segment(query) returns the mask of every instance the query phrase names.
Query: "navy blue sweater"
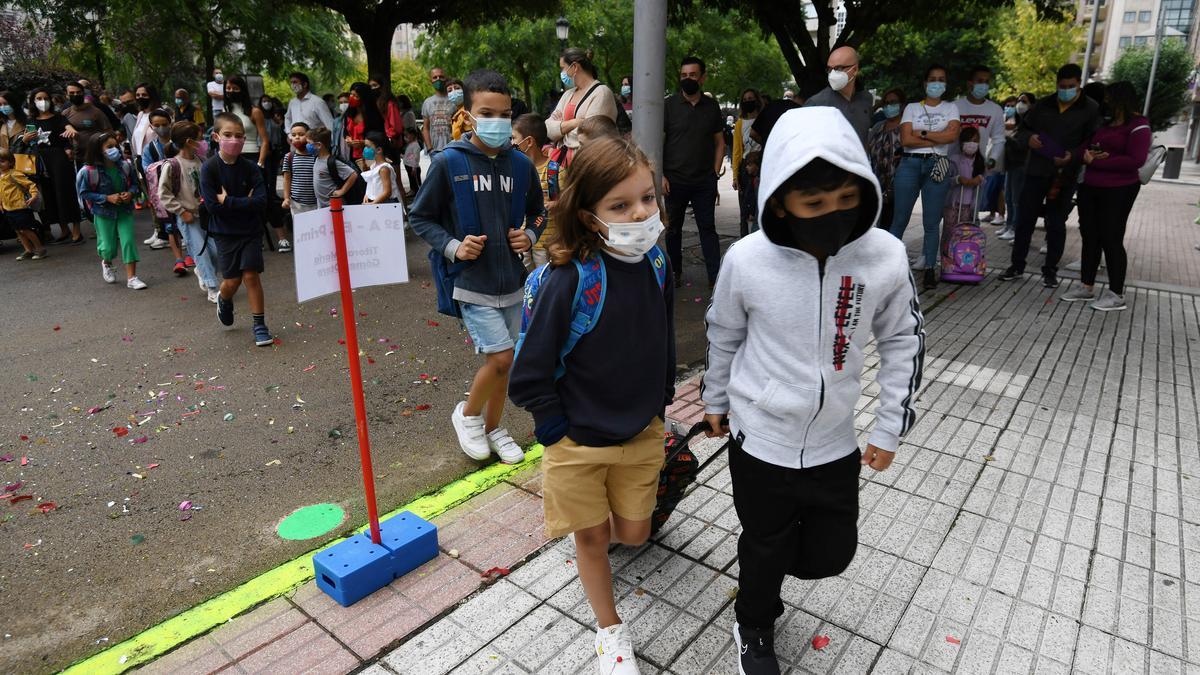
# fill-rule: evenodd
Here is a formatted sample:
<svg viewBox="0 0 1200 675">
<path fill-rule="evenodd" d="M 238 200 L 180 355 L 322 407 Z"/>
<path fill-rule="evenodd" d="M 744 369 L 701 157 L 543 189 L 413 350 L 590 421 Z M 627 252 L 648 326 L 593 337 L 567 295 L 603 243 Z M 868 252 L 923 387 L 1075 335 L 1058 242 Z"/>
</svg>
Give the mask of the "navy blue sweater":
<svg viewBox="0 0 1200 675">
<path fill-rule="evenodd" d="M 263 214 L 267 203 L 266 190 L 261 169 L 254 163 L 240 156 L 233 164 L 227 164 L 217 153 L 202 164 L 200 172 L 200 187 L 205 207 L 211 215 L 208 231 L 216 235 L 247 236 L 261 233 Z M 217 197 L 223 186 L 227 195 L 222 205 Z"/>
<path fill-rule="evenodd" d="M 467 153 L 482 234 L 488 237 L 480 257 L 469 263 L 455 279 L 455 299 L 473 304 L 505 306 L 519 303 L 525 271 L 522 261 L 509 244 L 508 233 L 515 224 L 511 219 L 514 154 L 520 154 L 509 147 L 491 158 L 468 140 L 452 142 L 448 147 Z M 451 182 L 453 178 L 444 152 L 435 157 L 410 209 L 411 228 L 436 250 L 451 258 L 452 251 L 464 237 Z M 531 162 L 523 161 L 519 165 L 529 172 L 525 203 L 525 228 L 537 237 L 544 227 L 544 206 L 539 177 Z"/>
<path fill-rule="evenodd" d="M 511 371 L 509 394 L 514 403 L 532 413 L 538 425 L 557 416 L 565 416 L 569 425 L 568 437 L 582 446 L 601 447 L 621 444 L 643 431 L 654 417 L 663 415 L 674 394 L 675 345 L 671 275 L 668 268 L 666 288 L 660 290 L 649 259 L 629 264 L 606 255 L 607 286 L 604 306 L 594 330 L 583 336 L 565 359 L 565 374 L 556 383 L 554 376 L 560 351 L 569 335 L 579 271 L 572 265 L 554 268 L 541 285 L 524 342 Z"/>
</svg>

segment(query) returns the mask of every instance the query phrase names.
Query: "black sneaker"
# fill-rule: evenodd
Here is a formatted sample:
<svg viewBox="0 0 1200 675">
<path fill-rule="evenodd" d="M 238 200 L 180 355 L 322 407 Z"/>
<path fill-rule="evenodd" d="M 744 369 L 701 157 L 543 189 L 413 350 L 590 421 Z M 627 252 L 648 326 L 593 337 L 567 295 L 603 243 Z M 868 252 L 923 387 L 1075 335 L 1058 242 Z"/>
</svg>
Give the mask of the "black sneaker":
<svg viewBox="0 0 1200 675">
<path fill-rule="evenodd" d="M 739 661 L 739 675 L 779 675 L 781 671 L 774 651 L 773 638 L 773 631 L 761 631 L 741 627 L 735 622 L 733 630 Z"/>
<path fill-rule="evenodd" d="M 935 269 L 929 268 L 923 271 L 923 291 L 929 291 L 935 289 L 937 285 L 937 279 Z"/>
<path fill-rule="evenodd" d="M 1023 277 L 1023 271 L 1019 271 L 1014 267 L 1009 267 L 999 277 L 1001 281 L 1011 281 L 1019 279 Z"/>
<path fill-rule="evenodd" d="M 234 306 L 232 300 L 227 300 L 222 297 L 218 296 L 217 307 L 217 313 L 219 321 L 225 326 L 231 326 L 234 322 Z"/>
<path fill-rule="evenodd" d="M 677 272 L 674 276 L 674 287 L 677 289 L 682 287 L 683 285 L 682 273 Z"/>
<path fill-rule="evenodd" d="M 1055 272 L 1043 273 L 1043 286 L 1050 289 L 1059 288 L 1060 282 Z"/>
</svg>

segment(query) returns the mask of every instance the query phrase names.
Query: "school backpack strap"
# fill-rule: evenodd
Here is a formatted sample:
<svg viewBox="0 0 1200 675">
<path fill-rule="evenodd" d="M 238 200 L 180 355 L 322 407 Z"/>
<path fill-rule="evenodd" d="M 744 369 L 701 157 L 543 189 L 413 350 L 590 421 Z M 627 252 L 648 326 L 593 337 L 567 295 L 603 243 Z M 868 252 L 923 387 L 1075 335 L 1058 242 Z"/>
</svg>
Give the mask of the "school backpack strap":
<svg viewBox="0 0 1200 675">
<path fill-rule="evenodd" d="M 667 264 L 666 257 L 664 253 L 656 243 L 646 255 L 649 260 L 653 269 L 660 291 L 665 289 L 667 273 Z"/>
<path fill-rule="evenodd" d="M 481 227 L 468 156 L 460 150 L 453 148 L 448 148 L 443 151 L 454 198 L 457 215 L 458 232 L 450 232 L 452 236 L 461 240 L 469 235 L 480 235 Z M 455 279 L 459 273 L 469 265 L 470 261 L 447 261 L 443 251 L 432 247 L 428 254 L 436 294 L 437 308 L 440 313 L 461 319 L 461 310 L 457 302 L 453 298 Z"/>
<path fill-rule="evenodd" d="M 578 273 L 578 280 L 572 304 L 573 312 L 569 335 L 560 352 L 555 375 L 556 380 L 562 377 L 565 372 L 565 357 L 570 353 L 581 338 L 592 330 L 597 323 L 605 302 L 607 286 L 606 270 L 602 256 L 596 255 L 586 261 L 573 260 Z"/>
<path fill-rule="evenodd" d="M 549 263 L 538 267 L 528 275 L 523 287 L 522 304 L 522 317 L 521 326 L 515 347 L 514 354 L 519 354 L 526 336 L 533 312 L 534 302 L 542 284 L 551 269 Z"/>
</svg>

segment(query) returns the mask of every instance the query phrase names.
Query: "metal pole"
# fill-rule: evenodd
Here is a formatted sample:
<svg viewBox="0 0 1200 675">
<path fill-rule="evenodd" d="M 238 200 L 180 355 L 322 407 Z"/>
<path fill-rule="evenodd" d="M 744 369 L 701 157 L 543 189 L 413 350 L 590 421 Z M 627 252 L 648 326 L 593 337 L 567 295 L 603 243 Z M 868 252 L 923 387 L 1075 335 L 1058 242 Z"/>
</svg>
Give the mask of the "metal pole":
<svg viewBox="0 0 1200 675">
<path fill-rule="evenodd" d="M 1143 116 L 1148 116 L 1149 112 L 1161 47 L 1163 35 L 1163 27 L 1165 16 L 1163 0 L 1160 0 L 1158 6 L 1159 13 L 1155 37 L 1155 46 L 1144 105 Z"/>
<path fill-rule="evenodd" d="M 661 177 L 663 150 L 663 128 L 666 50 L 667 0 L 635 0 L 634 15 L 633 71 L 636 90 L 632 120 L 634 141 L 645 153 L 655 167 L 657 175 Z"/>
<path fill-rule="evenodd" d="M 1084 58 L 1082 83 L 1087 84 L 1090 73 L 1090 61 L 1094 45 L 1100 8 L 1099 4 L 1102 0 L 1090 0 L 1093 6 Z M 1085 7 L 1087 1 L 1085 0 Z"/>
</svg>

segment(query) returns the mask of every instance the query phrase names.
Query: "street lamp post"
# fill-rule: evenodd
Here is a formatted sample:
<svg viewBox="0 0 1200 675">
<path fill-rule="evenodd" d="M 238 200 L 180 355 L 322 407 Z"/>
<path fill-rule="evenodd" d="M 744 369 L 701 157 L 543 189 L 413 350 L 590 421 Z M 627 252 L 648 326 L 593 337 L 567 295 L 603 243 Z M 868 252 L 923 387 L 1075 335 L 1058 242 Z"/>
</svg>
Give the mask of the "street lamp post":
<svg viewBox="0 0 1200 675">
<path fill-rule="evenodd" d="M 565 16 L 560 16 L 555 23 L 556 35 L 560 43 L 560 53 L 566 50 L 569 36 L 570 24 Z M 559 83 L 562 87 L 562 92 L 566 90 L 565 84 Z"/>
</svg>

